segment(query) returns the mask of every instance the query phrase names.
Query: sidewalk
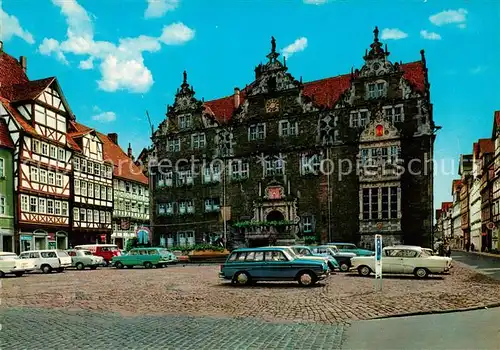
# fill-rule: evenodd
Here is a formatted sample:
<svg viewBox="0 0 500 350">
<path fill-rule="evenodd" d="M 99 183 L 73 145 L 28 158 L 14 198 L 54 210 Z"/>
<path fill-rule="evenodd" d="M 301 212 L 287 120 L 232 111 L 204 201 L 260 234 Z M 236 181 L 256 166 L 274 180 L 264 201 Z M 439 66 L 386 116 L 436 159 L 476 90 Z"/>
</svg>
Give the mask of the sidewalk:
<svg viewBox="0 0 500 350">
<path fill-rule="evenodd" d="M 491 257 L 500 259 L 500 254 L 486 253 L 487 252 L 471 251 L 467 252 L 466 250 L 460 249 L 452 249 L 452 253 L 454 251 L 459 252 L 471 254 L 475 254 L 475 255 Z"/>
</svg>

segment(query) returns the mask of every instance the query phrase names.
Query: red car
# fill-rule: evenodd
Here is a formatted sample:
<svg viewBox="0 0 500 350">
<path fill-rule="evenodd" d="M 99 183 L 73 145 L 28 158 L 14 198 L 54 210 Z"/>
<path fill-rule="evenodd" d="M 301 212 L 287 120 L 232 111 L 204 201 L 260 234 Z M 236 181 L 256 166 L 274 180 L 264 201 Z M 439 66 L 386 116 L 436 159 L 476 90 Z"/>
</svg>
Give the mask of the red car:
<svg viewBox="0 0 500 350">
<path fill-rule="evenodd" d="M 93 255 L 102 257 L 106 265 L 109 265 L 111 261 L 114 256 L 120 256 L 121 254 L 120 250 L 118 249 L 117 245 L 111 244 L 90 244 L 88 245 L 79 245 L 74 247 L 74 249 L 80 249 L 87 250 L 91 251 Z"/>
</svg>

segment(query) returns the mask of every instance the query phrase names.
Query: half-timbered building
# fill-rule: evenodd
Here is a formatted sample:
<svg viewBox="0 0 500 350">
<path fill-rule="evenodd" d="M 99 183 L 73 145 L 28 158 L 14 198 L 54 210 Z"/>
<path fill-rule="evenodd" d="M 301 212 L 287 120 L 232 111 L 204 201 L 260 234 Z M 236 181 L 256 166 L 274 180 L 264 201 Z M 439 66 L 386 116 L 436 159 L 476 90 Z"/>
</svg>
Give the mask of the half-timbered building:
<svg viewBox="0 0 500 350">
<path fill-rule="evenodd" d="M 188 83 L 186 73 L 172 105 L 167 107 L 167 118 L 160 124 L 153 137 L 157 157 L 156 164 L 150 167 L 154 194 L 154 231 L 156 241 L 174 245 L 186 245 L 210 241 L 215 237 L 227 237 L 236 246 L 291 242 L 311 236 L 317 241 L 342 240 L 355 242 L 370 248 L 375 234 L 382 233 L 386 243 L 430 244 L 433 212 L 433 174 L 432 163 L 435 126 L 432 117 L 427 68 L 423 50 L 419 61 L 407 63 L 389 61 L 389 51 L 379 40 L 376 27 L 373 42 L 366 51 L 361 69 L 352 69 L 352 73 L 304 83 L 290 74 L 285 60 L 280 60 L 273 37 L 266 64 L 259 64 L 255 69 L 255 79 L 243 89 L 235 88 L 232 95 L 210 101 L 196 98 L 193 87 Z M 185 162 L 193 157 L 199 161 L 195 165 Z"/>
<path fill-rule="evenodd" d="M 21 57 L 19 61 L 0 50 L 0 94 L 1 98 L 0 117 L 5 120 L 15 146 L 14 157 L 14 171 L 17 209 L 16 250 L 42 249 L 51 247 L 66 248 L 70 226 L 69 211 L 71 161 L 72 151 L 77 147 L 67 135 L 67 125 L 74 117 L 58 82 L 55 77 L 31 81 L 26 74 L 26 58 Z"/>
<path fill-rule="evenodd" d="M 14 183 L 13 160 L 14 143 L 10 137 L 6 122 L 2 119 L 0 119 L 0 251 L 10 252 L 14 251 L 14 215 L 15 209 L 14 202 Z"/>
<path fill-rule="evenodd" d="M 112 172 L 113 163 L 109 160 L 104 161 L 103 143 L 95 130 L 72 120 L 69 124 L 69 135 L 79 147 L 73 154 L 73 173 L 72 220 L 71 244 L 111 243 L 113 203 Z"/>
</svg>

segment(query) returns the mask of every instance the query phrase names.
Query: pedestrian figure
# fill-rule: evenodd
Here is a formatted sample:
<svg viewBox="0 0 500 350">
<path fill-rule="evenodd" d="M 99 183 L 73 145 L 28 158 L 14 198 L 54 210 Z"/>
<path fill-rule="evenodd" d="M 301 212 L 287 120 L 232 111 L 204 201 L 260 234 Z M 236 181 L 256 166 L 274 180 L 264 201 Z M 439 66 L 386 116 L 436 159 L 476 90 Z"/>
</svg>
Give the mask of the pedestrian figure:
<svg viewBox="0 0 500 350">
<path fill-rule="evenodd" d="M 446 250 L 446 255 L 447 257 L 451 257 L 451 246 L 449 245 L 447 245 Z"/>
<path fill-rule="evenodd" d="M 472 250 L 470 251 L 474 251 L 475 248 L 474 243 L 471 243 L 470 249 Z"/>
<path fill-rule="evenodd" d="M 469 252 L 470 248 L 470 243 L 467 241 L 465 245 L 466 251 Z"/>
</svg>

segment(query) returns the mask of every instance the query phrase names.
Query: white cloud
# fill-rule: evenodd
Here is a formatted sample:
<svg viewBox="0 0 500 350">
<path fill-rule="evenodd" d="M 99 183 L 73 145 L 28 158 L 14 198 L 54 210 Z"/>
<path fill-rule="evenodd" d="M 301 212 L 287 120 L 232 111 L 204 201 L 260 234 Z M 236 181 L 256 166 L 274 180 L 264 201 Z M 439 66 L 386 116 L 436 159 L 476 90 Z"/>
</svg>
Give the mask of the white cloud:
<svg viewBox="0 0 500 350">
<path fill-rule="evenodd" d="M 303 3 L 313 5 L 322 5 L 328 2 L 330 0 L 303 0 Z"/>
<path fill-rule="evenodd" d="M 465 9 L 461 8 L 457 10 L 446 10 L 430 16 L 429 18 L 430 22 L 437 26 L 441 26 L 449 24 L 458 24 L 459 28 L 465 28 L 466 24 L 467 17 L 468 11 Z"/>
<path fill-rule="evenodd" d="M 285 47 L 282 51 L 283 56 L 287 58 L 291 57 L 294 53 L 300 52 L 305 50 L 307 47 L 308 42 L 307 38 L 303 37 L 296 39 L 293 43 Z"/>
<path fill-rule="evenodd" d="M 403 39 L 408 37 L 408 34 L 401 30 L 397 28 L 385 28 L 382 30 L 381 39 L 384 40 L 396 40 Z"/>
<path fill-rule="evenodd" d="M 144 16 L 146 19 L 153 18 L 158 18 L 163 16 L 166 12 L 174 10 L 179 6 L 179 0 L 147 0 L 148 7 L 145 11 Z"/>
<path fill-rule="evenodd" d="M 19 20 L 15 16 L 7 14 L 0 6 L 0 40 L 6 41 L 11 39 L 13 37 L 18 37 L 30 44 L 34 44 L 35 42 L 33 36 L 30 32 L 23 29 L 20 24 Z"/>
<path fill-rule="evenodd" d="M 427 40 L 440 40 L 442 39 L 440 35 L 437 33 L 433 32 L 429 32 L 426 30 L 421 30 L 420 33 L 421 37 Z"/>
<path fill-rule="evenodd" d="M 79 66 L 80 69 L 85 70 L 93 69 L 94 67 L 93 60 L 94 62 L 94 58 L 95 57 L 91 56 L 86 60 L 84 60 L 80 61 Z"/>
<path fill-rule="evenodd" d="M 159 40 L 168 45 L 177 45 L 182 44 L 193 39 L 195 35 L 195 31 L 192 29 L 186 26 L 182 22 L 177 22 L 163 27 L 162 35 Z"/>
<path fill-rule="evenodd" d="M 113 112 L 109 111 L 107 112 L 102 112 L 98 114 L 92 116 L 91 119 L 95 121 L 104 122 L 111 122 L 116 120 L 116 114 Z"/>
<path fill-rule="evenodd" d="M 54 54 L 58 59 L 67 64 L 66 58 L 69 54 L 86 57 L 79 62 L 79 69 L 91 69 L 96 68 L 100 70 L 101 79 L 97 81 L 99 89 L 111 92 L 119 90 L 126 90 L 137 93 L 147 92 L 154 82 L 151 71 L 144 64 L 143 52 L 156 52 L 161 50 L 162 44 L 171 45 L 179 45 L 193 39 L 195 34 L 194 30 L 179 22 L 164 27 L 160 37 L 141 35 L 135 37 L 119 38 L 117 43 L 95 40 L 91 15 L 75 0 L 51 0 L 55 5 L 60 7 L 62 14 L 66 17 L 67 29 L 67 38 L 61 42 L 55 39 L 45 38 L 39 49 L 40 53 L 47 55 Z M 173 4 L 175 0 L 168 3 Z"/>
</svg>

